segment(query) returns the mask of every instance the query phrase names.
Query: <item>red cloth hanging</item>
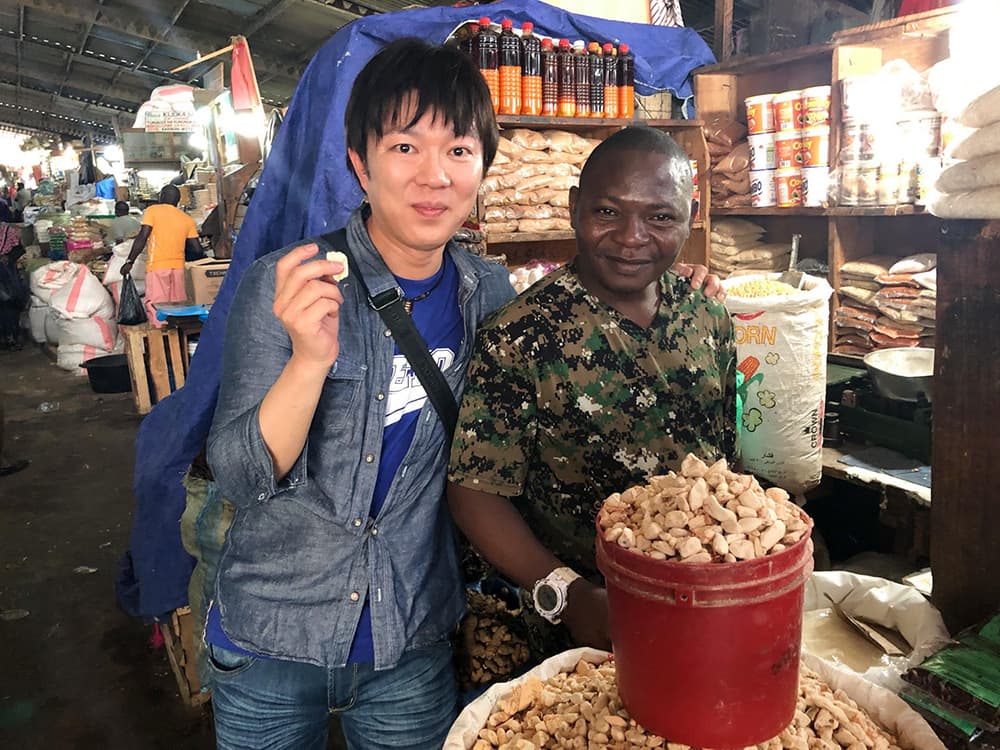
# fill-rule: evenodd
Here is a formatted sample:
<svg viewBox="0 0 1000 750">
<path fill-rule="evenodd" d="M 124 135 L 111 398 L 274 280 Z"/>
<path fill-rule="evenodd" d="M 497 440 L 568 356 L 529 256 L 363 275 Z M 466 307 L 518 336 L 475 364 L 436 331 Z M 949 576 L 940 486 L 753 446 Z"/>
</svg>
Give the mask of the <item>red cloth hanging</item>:
<svg viewBox="0 0 1000 750">
<path fill-rule="evenodd" d="M 904 16 L 933 10 L 956 4 L 956 0 L 903 0 L 899 11 L 898 16 Z"/>
<path fill-rule="evenodd" d="M 259 89 L 246 37 L 233 37 L 231 81 L 231 90 L 233 107 L 235 111 L 252 110 L 262 107 Z"/>
</svg>

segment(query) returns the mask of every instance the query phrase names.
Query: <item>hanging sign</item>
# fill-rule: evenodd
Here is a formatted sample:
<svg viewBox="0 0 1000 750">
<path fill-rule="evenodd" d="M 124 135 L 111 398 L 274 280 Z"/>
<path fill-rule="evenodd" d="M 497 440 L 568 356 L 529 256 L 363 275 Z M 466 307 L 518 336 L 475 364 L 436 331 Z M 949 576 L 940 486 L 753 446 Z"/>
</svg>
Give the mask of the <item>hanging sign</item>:
<svg viewBox="0 0 1000 750">
<path fill-rule="evenodd" d="M 146 132 L 167 132 L 190 133 L 199 129 L 193 112 L 181 112 L 149 109 L 145 115 L 145 124 L 144 128 Z"/>
</svg>

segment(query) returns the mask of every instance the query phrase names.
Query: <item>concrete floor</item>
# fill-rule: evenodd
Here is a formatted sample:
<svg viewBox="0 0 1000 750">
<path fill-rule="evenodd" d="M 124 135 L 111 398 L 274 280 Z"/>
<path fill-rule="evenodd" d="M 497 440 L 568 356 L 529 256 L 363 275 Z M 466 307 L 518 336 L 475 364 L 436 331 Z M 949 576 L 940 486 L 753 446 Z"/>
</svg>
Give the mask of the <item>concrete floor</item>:
<svg viewBox="0 0 1000 750">
<path fill-rule="evenodd" d="M 118 610 L 113 587 L 117 561 L 127 544 L 133 503 L 130 487 L 138 421 L 130 394 L 103 396 L 91 392 L 87 379 L 61 371 L 35 346 L 18 353 L 0 352 L 0 395 L 6 407 L 6 450 L 10 458 L 31 458 L 31 467 L 11 477 L 0 477 L 0 642 L 0 748 L 83 750 L 204 750 L 215 747 L 211 716 L 207 709 L 190 709 L 182 704 L 164 651 L 148 648 L 149 628 Z M 37 409 L 44 402 L 57 402 L 60 409 L 44 414 Z M 28 610 L 22 619 L 9 619 L 12 610 Z M 73 572 L 82 566 L 96 572 Z"/>
</svg>

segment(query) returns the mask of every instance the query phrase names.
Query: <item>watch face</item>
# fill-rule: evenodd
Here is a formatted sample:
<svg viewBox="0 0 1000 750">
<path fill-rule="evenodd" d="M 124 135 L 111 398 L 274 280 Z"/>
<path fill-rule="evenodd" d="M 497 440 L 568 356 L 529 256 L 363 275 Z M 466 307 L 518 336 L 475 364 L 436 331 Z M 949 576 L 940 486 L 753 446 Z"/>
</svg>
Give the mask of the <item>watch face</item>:
<svg viewBox="0 0 1000 750">
<path fill-rule="evenodd" d="M 547 612 L 551 612 L 557 607 L 559 600 L 556 590 L 550 584 L 542 584 L 537 587 L 536 595 L 538 608 L 542 611 Z"/>
</svg>

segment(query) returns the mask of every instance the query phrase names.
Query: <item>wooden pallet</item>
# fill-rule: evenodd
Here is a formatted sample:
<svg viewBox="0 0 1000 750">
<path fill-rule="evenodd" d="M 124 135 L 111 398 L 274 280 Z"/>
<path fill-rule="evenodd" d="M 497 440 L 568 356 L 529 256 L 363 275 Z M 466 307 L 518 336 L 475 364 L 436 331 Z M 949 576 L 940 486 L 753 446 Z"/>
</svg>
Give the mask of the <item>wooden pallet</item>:
<svg viewBox="0 0 1000 750">
<path fill-rule="evenodd" d="M 211 694 L 207 687 L 202 687 L 198 673 L 195 654 L 195 637 L 192 613 L 188 606 L 176 610 L 171 614 L 170 623 L 160 623 L 160 631 L 163 636 L 169 661 L 176 680 L 181 697 L 185 704 L 192 707 L 198 706 L 210 700 Z"/>
<path fill-rule="evenodd" d="M 124 338 L 127 358 L 137 412 L 143 415 L 148 413 L 156 403 L 184 385 L 189 365 L 186 333 L 176 328 L 170 327 L 157 328 L 148 323 L 136 326 L 119 326 L 119 332 Z"/>
</svg>

